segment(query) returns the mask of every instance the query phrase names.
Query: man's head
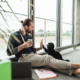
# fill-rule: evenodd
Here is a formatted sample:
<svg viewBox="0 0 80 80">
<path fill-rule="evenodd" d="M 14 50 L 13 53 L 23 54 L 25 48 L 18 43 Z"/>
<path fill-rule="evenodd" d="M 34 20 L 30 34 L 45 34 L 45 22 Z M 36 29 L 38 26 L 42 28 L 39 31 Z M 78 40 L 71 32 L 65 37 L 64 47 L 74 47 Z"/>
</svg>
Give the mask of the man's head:
<svg viewBox="0 0 80 80">
<path fill-rule="evenodd" d="M 34 31 L 34 24 L 32 20 L 30 19 L 24 19 L 26 20 L 22 21 L 21 22 L 26 32 L 31 33 L 32 31 L 33 29 Z"/>
<path fill-rule="evenodd" d="M 50 41 L 47 45 L 47 47 L 49 50 L 54 49 L 54 44 L 51 42 Z"/>
</svg>

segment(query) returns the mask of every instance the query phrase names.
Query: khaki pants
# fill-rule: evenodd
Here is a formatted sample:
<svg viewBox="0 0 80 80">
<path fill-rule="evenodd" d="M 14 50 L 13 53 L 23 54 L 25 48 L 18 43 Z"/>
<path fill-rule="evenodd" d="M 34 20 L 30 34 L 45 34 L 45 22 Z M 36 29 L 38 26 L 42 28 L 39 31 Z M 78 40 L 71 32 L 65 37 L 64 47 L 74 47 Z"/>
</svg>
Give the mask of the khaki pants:
<svg viewBox="0 0 80 80">
<path fill-rule="evenodd" d="M 23 56 L 21 55 L 18 61 L 19 62 L 31 62 L 32 66 L 33 67 L 46 66 L 46 67 L 49 66 L 49 68 L 53 68 L 60 72 L 70 75 L 71 75 L 74 69 L 71 69 L 71 62 L 68 62 L 56 59 L 49 55 L 42 55 L 31 53 L 29 54 L 23 54 L 26 56 Z"/>
</svg>

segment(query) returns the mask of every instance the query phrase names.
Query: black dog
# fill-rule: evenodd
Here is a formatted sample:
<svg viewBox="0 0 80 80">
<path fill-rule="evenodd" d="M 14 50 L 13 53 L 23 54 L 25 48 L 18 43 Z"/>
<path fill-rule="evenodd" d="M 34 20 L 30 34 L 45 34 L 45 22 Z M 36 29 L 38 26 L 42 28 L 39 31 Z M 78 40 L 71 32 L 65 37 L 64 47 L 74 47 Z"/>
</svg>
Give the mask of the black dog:
<svg viewBox="0 0 80 80">
<path fill-rule="evenodd" d="M 46 52 L 50 55 L 57 59 L 66 61 L 70 62 L 69 61 L 68 59 L 64 60 L 62 57 L 62 55 L 58 52 L 54 50 L 54 45 L 51 41 L 49 44 L 48 42 L 47 49 L 46 49 L 43 44 L 43 48 L 45 51 Z"/>
</svg>

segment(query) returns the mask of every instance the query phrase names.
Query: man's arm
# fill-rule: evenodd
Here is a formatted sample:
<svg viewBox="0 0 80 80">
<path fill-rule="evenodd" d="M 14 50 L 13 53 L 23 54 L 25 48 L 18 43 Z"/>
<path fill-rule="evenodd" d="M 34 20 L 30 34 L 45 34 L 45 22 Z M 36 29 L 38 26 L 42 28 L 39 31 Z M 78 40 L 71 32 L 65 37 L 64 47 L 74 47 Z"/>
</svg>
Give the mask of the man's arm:
<svg viewBox="0 0 80 80">
<path fill-rule="evenodd" d="M 36 48 L 36 52 L 42 49 L 43 48 Z"/>
<path fill-rule="evenodd" d="M 36 52 L 42 49 L 43 47 L 43 39 L 42 39 L 40 44 L 40 48 L 36 48 Z"/>
<path fill-rule="evenodd" d="M 22 44 L 19 46 L 18 47 L 18 51 L 19 53 L 22 49 L 27 48 L 32 46 L 31 43 L 31 41 L 27 41 L 29 42 L 26 42 Z"/>
<path fill-rule="evenodd" d="M 19 52 L 23 49 L 24 49 L 23 43 L 22 45 L 18 46 L 18 52 Z"/>
<path fill-rule="evenodd" d="M 49 52 L 48 51 L 44 46 L 43 44 L 43 50 L 44 48 L 45 52 Z"/>
<path fill-rule="evenodd" d="M 24 43 L 16 47 L 15 46 L 16 42 L 11 35 L 8 42 L 7 52 L 9 56 L 15 54 L 17 54 L 18 55 L 21 50 L 25 48 L 31 47 L 32 46 L 30 41 Z"/>
</svg>

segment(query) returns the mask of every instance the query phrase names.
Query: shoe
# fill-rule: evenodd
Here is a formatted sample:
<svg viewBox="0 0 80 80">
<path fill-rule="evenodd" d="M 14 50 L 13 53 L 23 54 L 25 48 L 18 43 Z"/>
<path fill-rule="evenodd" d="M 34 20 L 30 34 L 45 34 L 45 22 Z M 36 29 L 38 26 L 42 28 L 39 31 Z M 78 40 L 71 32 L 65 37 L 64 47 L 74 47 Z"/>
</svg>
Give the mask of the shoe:
<svg viewBox="0 0 80 80">
<path fill-rule="evenodd" d="M 66 59 L 64 61 L 70 62 L 70 60 Z"/>
</svg>

